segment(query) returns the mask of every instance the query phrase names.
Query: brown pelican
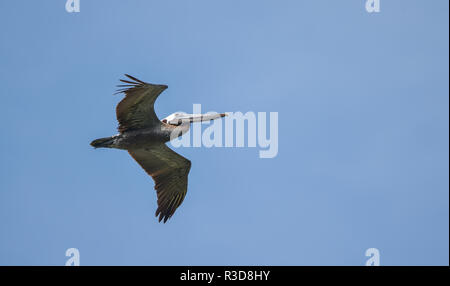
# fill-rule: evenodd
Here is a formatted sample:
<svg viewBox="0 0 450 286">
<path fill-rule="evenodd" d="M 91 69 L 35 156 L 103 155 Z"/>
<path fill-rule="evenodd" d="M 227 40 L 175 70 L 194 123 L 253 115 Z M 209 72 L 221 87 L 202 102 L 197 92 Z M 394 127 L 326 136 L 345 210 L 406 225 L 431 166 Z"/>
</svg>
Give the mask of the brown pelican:
<svg viewBox="0 0 450 286">
<path fill-rule="evenodd" d="M 147 83 L 125 74 L 131 80 L 120 80 L 125 85 L 118 85 L 119 89 L 116 93 L 125 93 L 125 98 L 116 106 L 116 114 L 119 125 L 119 134 L 109 137 L 97 139 L 91 142 L 91 146 L 95 147 L 114 148 L 126 150 L 137 162 L 154 180 L 158 206 L 155 215 L 159 217 L 159 221 L 164 220 L 164 224 L 171 217 L 183 201 L 187 192 L 188 176 L 192 162 L 167 147 L 165 143 L 187 132 L 191 122 L 198 122 L 212 120 L 225 116 L 227 114 L 197 114 L 175 113 L 159 121 L 154 110 L 155 99 L 168 87 L 164 85 L 159 85 Z"/>
</svg>

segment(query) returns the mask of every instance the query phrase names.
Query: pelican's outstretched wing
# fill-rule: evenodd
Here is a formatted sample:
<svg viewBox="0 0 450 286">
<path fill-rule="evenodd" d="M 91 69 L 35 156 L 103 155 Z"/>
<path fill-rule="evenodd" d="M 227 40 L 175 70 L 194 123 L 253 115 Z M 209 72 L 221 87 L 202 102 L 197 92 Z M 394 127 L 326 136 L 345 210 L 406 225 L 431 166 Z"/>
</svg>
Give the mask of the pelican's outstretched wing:
<svg viewBox="0 0 450 286">
<path fill-rule="evenodd" d="M 127 131 L 149 127 L 160 123 L 160 122 L 155 113 L 154 108 L 154 103 L 159 94 L 168 87 L 165 85 L 158 85 L 146 83 L 135 78 L 129 75 L 125 74 L 130 80 L 119 80 L 127 84 L 117 86 L 122 88 L 118 90 L 117 93 L 125 92 L 125 98 L 116 106 L 116 115 L 119 122 L 119 132 Z"/>
<path fill-rule="evenodd" d="M 147 148 L 128 150 L 128 152 L 155 181 L 155 188 L 157 192 L 158 202 L 158 207 L 155 214 L 157 217 L 159 214 L 159 221 L 164 219 L 164 223 L 173 215 L 175 211 L 182 203 L 187 192 L 188 179 L 188 175 L 191 165 L 190 161 L 172 150 L 163 143 L 158 143 Z"/>
</svg>

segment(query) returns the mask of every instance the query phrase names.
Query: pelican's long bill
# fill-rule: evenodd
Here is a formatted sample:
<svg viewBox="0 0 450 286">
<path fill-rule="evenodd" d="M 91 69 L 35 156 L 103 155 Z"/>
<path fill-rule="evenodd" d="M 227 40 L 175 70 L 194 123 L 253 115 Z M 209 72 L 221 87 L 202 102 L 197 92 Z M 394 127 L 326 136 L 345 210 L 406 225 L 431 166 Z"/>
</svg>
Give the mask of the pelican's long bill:
<svg viewBox="0 0 450 286">
<path fill-rule="evenodd" d="M 163 119 L 162 121 L 168 124 L 175 125 L 179 125 L 183 123 L 202 122 L 217 119 L 228 115 L 225 113 L 218 113 L 198 114 L 176 113 L 174 113 Z"/>
</svg>

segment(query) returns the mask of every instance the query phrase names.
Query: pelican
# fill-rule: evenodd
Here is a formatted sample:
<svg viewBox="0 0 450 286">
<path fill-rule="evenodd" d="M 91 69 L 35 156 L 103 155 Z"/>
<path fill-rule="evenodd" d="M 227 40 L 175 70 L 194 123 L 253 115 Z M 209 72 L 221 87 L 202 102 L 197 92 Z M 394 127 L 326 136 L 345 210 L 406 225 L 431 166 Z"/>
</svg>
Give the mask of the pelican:
<svg viewBox="0 0 450 286">
<path fill-rule="evenodd" d="M 119 80 L 125 84 L 118 85 L 119 89 L 116 93 L 124 93 L 125 97 L 120 101 L 116 108 L 116 116 L 119 123 L 119 134 L 109 137 L 97 139 L 89 144 L 96 148 L 113 148 L 126 150 L 137 162 L 154 180 L 158 206 L 155 215 L 160 221 L 166 221 L 171 218 L 186 196 L 188 183 L 188 176 L 191 166 L 191 161 L 170 149 L 165 143 L 186 133 L 192 122 L 199 122 L 212 120 L 226 116 L 226 114 L 197 114 L 175 113 L 170 115 L 162 120 L 159 120 L 154 111 L 154 104 L 157 98 L 169 86 L 147 83 L 129 75 L 124 75 L 130 80 Z"/>
</svg>

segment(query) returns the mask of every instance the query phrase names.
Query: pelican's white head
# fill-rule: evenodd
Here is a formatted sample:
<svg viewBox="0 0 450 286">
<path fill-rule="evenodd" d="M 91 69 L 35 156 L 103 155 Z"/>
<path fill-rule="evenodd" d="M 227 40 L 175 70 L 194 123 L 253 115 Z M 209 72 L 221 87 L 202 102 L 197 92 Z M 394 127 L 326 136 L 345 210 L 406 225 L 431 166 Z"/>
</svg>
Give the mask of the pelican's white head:
<svg viewBox="0 0 450 286">
<path fill-rule="evenodd" d="M 174 113 L 161 120 L 161 121 L 167 124 L 178 126 L 187 124 L 188 125 L 193 122 L 202 122 L 217 119 L 228 115 L 225 113 L 218 113 L 196 114 L 178 113 Z"/>
</svg>

